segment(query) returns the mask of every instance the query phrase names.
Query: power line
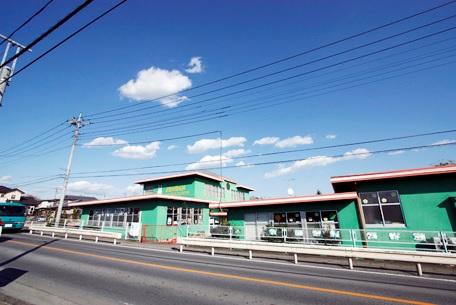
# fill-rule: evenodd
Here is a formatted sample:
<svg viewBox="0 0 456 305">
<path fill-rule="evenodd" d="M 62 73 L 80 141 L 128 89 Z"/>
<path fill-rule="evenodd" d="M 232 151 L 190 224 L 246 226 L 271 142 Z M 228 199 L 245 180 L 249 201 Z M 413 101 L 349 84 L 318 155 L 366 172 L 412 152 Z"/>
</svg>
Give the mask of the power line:
<svg viewBox="0 0 456 305">
<path fill-rule="evenodd" d="M 316 48 L 300 53 L 302 55 L 311 52 L 315 51 L 319 48 L 323 48 L 340 42 L 343 40 L 347 40 L 355 37 L 356 36 L 360 36 L 372 31 L 406 20 L 439 8 L 452 4 L 456 1 L 451 1 L 441 5 L 418 13 L 401 19 L 397 20 L 385 25 L 345 38 L 339 41 L 335 42 Z M 32 64 L 40 59 L 62 44 L 69 39 L 96 21 L 116 8 L 127 1 L 125 0 L 118 3 L 118 4 L 91 21 L 91 22 L 82 27 L 78 30 L 69 36 L 64 40 L 53 47 L 44 53 L 39 57 L 17 72 L 16 74 L 24 70 Z M 215 118 L 225 117 L 224 116 L 218 116 Z M 299 54 L 293 56 L 295 57 L 300 56 Z M 170 128 L 171 127 L 177 124 L 171 124 Z M 258 67 L 255 69 L 259 69 L 262 67 Z M 247 73 L 246 71 L 239 73 Z M 198 87 L 194 87 L 191 89 L 195 89 Z M 156 128 L 152 130 L 158 130 Z M 203 121 L 201 120 L 195 120 L 198 121 Z M 230 77 L 235 77 L 234 75 Z"/>
<path fill-rule="evenodd" d="M 456 129 L 451 129 L 449 130 L 438 131 L 415 134 L 401 136 L 367 140 L 347 143 L 308 148 L 296 149 L 272 152 L 255 154 L 240 156 L 231 157 L 232 160 L 272 156 L 278 155 L 321 150 L 339 148 L 346 147 L 369 144 L 378 143 L 416 138 L 430 136 L 452 133 L 456 133 Z M 214 163 L 214 161 L 191 161 L 193 162 L 173 163 L 150 166 L 130 168 L 113 169 L 109 170 L 99 171 L 94 171 L 76 172 L 72 174 L 79 175 L 97 173 L 101 173 L 138 170 L 142 169 L 159 168 L 177 166 L 183 166 L 192 164 L 196 163 L 200 164 L 209 163 Z"/>
<path fill-rule="evenodd" d="M 17 184 L 17 187 L 22 187 L 32 185 L 39 184 L 52 181 L 58 180 L 62 179 L 62 176 L 57 177 L 44 179 L 42 179 L 37 181 L 29 182 L 21 184 Z"/>
<path fill-rule="evenodd" d="M 399 147 L 388 149 L 373 151 L 356 153 L 356 152 L 351 153 L 349 157 L 364 156 L 369 156 L 371 155 L 387 153 L 399 151 L 406 151 L 419 149 L 434 148 L 456 145 L 456 142 L 452 142 L 448 143 L 434 144 L 414 146 L 404 147 Z M 171 171 L 143 172 L 139 173 L 133 173 L 115 174 L 84 176 L 72 177 L 75 178 L 97 178 L 114 177 L 125 176 L 123 177 L 132 176 L 150 175 L 163 174 L 169 174 L 174 173 L 191 172 L 195 170 L 173 170 Z M 316 157 L 306 157 L 308 158 L 303 158 L 287 159 L 272 161 L 253 163 L 245 165 L 239 165 L 225 166 L 224 169 L 238 168 L 242 168 L 250 166 L 260 166 L 276 164 L 292 163 L 293 162 L 316 159 Z M 337 155 L 327 156 L 327 158 L 339 158 L 346 157 L 346 154 L 339 154 Z M 218 166 L 216 167 L 203 168 L 206 170 L 215 170 L 220 168 Z"/>
<path fill-rule="evenodd" d="M 450 46 L 450 47 L 437 50 L 433 52 L 427 53 L 423 56 L 407 57 L 409 59 L 394 62 L 377 68 L 363 70 L 358 72 L 346 75 L 342 78 L 337 78 L 333 80 L 325 80 L 323 84 L 327 84 L 336 80 L 343 79 L 348 76 L 355 75 L 361 73 L 364 75 L 372 70 L 376 72 L 391 66 L 396 67 L 400 66 L 406 63 L 446 53 L 447 50 L 454 51 L 456 46 Z M 144 117 L 141 121 L 146 119 L 150 122 L 149 116 L 156 115 L 162 111 L 157 111 L 155 112 L 142 113 L 130 116 L 119 118 L 123 121 L 134 118 L 136 123 L 137 122 L 136 118 L 140 117 Z M 363 65 L 378 60 L 376 59 L 365 62 L 358 63 L 349 67 L 328 72 L 312 77 L 311 80 L 330 74 L 331 75 L 337 72 L 342 71 Z M 289 89 L 278 94 L 269 95 L 265 98 L 261 98 L 261 103 L 272 98 L 285 97 L 284 93 L 289 93 Z M 102 121 L 97 121 L 95 125 L 110 123 L 114 126 L 120 127 L 118 120 L 110 120 Z M 380 60 L 419 49 L 423 47 L 431 46 L 428 44 L 421 47 L 397 53 L 380 58 Z M 184 108 L 173 111 L 173 114 L 180 112 L 185 112 L 192 111 L 192 108 Z M 253 100 L 242 101 L 243 105 L 251 101 L 255 101 L 257 99 L 251 99 Z M 435 43 L 442 43 L 452 39 L 444 39 Z M 248 96 L 251 94 L 245 94 L 242 96 L 237 96 L 238 99 L 242 97 Z M 307 86 L 303 89 L 308 89 L 317 86 L 313 85 L 314 86 Z M 202 108 L 201 104 L 193 108 Z M 294 94 L 291 96 L 298 96 L 298 94 Z M 207 108 L 202 111 L 207 112 Z M 301 88 L 297 91 L 303 91 Z M 296 93 L 296 90 L 291 90 L 295 93 Z M 283 84 L 279 85 L 283 87 Z M 264 93 L 267 90 L 263 90 Z M 258 95 L 258 92 L 254 93 Z M 163 120 L 159 121 L 163 123 Z M 405 68 L 410 68 L 410 66 Z M 233 106 L 233 108 L 238 106 Z M 456 37 L 451 38 L 455 39 Z"/>
<path fill-rule="evenodd" d="M 398 61 L 382 66 L 368 69 L 349 74 L 341 77 L 324 81 L 315 85 L 305 87 L 305 92 L 310 88 L 326 85 L 341 80 L 352 78 L 361 73 L 364 75 L 371 71 L 376 72 L 392 67 L 396 68 L 395 70 L 391 70 L 383 73 L 378 73 L 372 76 L 355 79 L 354 81 L 358 81 L 363 79 L 367 79 L 389 73 L 429 63 L 446 58 L 454 56 L 454 55 L 443 57 L 402 68 L 397 68 L 404 65 L 404 64 L 420 60 L 438 55 L 442 55 L 450 52 L 454 52 L 454 46 L 449 46 L 451 47 L 441 49 L 421 56 L 412 57 L 405 60 Z M 236 105 L 230 106 L 234 112 L 236 107 L 241 108 L 246 108 L 251 107 L 251 105 L 245 105 L 252 101 L 257 99 L 249 100 L 243 101 L 242 105 Z M 278 93 L 280 94 L 268 95 L 266 99 L 263 97 L 259 103 L 264 104 L 268 99 L 286 96 L 282 93 Z M 297 91 L 303 91 L 302 89 L 300 90 L 293 90 L 294 94 L 290 97 L 303 95 L 302 93 L 296 94 Z M 148 125 L 151 123 L 149 120 L 147 124 L 128 125 L 128 128 L 135 126 Z M 177 118 L 192 116 L 201 112 L 191 113 Z M 148 114 L 136 115 L 131 117 L 136 117 L 146 115 L 155 115 L 158 113 L 150 113 Z M 176 117 L 158 121 L 161 122 L 174 120 Z M 96 131 L 99 132 L 104 132 L 118 129 L 107 129 L 109 130 Z M 209 112 L 214 110 L 205 109 L 204 112 Z M 118 122 L 116 121 L 113 126 L 119 126 Z M 335 86 L 339 86 L 346 83 L 342 83 Z M 188 111 L 192 109 L 180 109 Z M 122 120 L 126 120 L 128 118 L 122 118 Z M 283 92 L 288 93 L 288 90 Z M 100 125 L 100 122 L 95 123 Z M 353 82 L 353 81 L 349 81 L 348 83 Z M 332 89 L 332 86 L 328 87 Z M 110 122 L 115 120 L 109 120 Z M 331 72 L 333 75 L 334 71 Z"/>
<path fill-rule="evenodd" d="M 36 17 L 44 11 L 54 0 L 50 0 L 47 2 L 39 9 L 32 15 L 27 19 L 6 37 L 0 42 L 0 46 L 5 42 L 7 41 L 20 30 L 24 27 Z"/>
<path fill-rule="evenodd" d="M 110 133 L 110 136 L 115 136 L 131 134 L 136 134 L 140 132 L 147 132 L 166 129 L 174 127 L 180 127 L 188 125 L 227 117 L 242 113 L 243 114 L 249 112 L 267 108 L 290 103 L 300 101 L 325 95 L 346 90 L 370 84 L 407 75 L 414 73 L 449 65 L 455 63 L 455 61 L 452 61 L 412 71 L 379 79 L 350 86 L 327 91 L 326 92 L 300 97 L 297 99 L 292 100 L 288 99 L 283 101 L 271 104 L 263 105 L 245 110 L 225 114 L 211 117 L 204 118 L 196 120 L 189 119 L 185 120 L 181 120 L 181 122 L 176 124 L 169 124 L 158 127 L 152 128 L 138 128 L 124 132 Z M 252 108 L 252 105 L 248 106 Z"/>
<path fill-rule="evenodd" d="M 108 147 L 113 146 L 132 145 L 136 145 L 145 144 L 153 142 L 163 142 L 182 139 L 190 138 L 200 136 L 212 134 L 221 132 L 219 131 L 211 131 L 209 132 L 200 133 L 176 137 L 169 138 L 153 139 L 147 141 L 135 142 L 130 143 L 130 142 L 126 143 L 116 144 L 90 144 L 86 143 L 81 146 L 87 147 L 89 148 L 94 147 Z M 78 147 L 82 145 L 78 144 Z"/>
<path fill-rule="evenodd" d="M 147 127 L 147 129 L 135 128 L 137 125 L 130 125 L 125 127 L 119 128 L 110 129 L 106 130 L 89 132 L 88 134 L 94 134 L 102 132 L 111 132 L 117 130 L 129 130 L 134 131 L 149 130 Z M 291 102 L 290 100 L 278 103 L 271 105 L 263 105 L 265 100 L 261 100 L 263 101 L 259 102 L 262 106 L 256 108 L 255 110 L 270 107 L 274 105 L 277 105 Z M 239 90 L 238 92 L 232 93 L 222 96 L 218 96 L 214 98 L 210 99 L 211 100 L 216 99 L 227 96 L 228 95 L 233 95 L 237 93 L 239 93 Z M 381 79 L 370 82 L 365 83 L 365 84 L 369 84 L 375 82 L 392 78 L 392 77 L 388 77 L 388 78 Z M 412 72 L 403 73 L 393 77 L 397 77 L 402 75 L 406 75 L 417 71 L 412 71 Z M 242 105 L 237 107 L 240 107 L 238 108 L 244 107 L 249 108 L 247 107 L 252 107 L 252 105 Z M 362 80 L 368 78 L 372 78 L 372 76 L 370 77 L 366 77 L 355 80 L 356 81 Z M 348 87 L 344 89 L 343 90 L 359 86 L 360 85 L 356 85 L 354 86 Z M 149 129 L 152 130 L 163 129 L 166 127 L 160 127 L 162 128 L 159 128 Z M 335 91 L 340 91 L 340 89 L 336 90 L 330 91 L 328 93 L 337 92 Z M 194 103 L 199 103 L 208 101 L 209 100 L 205 100 L 196 102 Z M 243 110 L 241 111 L 236 112 L 238 113 L 244 113 L 247 111 Z M 338 86 L 351 82 L 346 82 L 336 85 Z M 226 116 L 231 115 L 233 115 L 233 113 L 226 113 L 225 111 Z M 157 126 L 158 122 L 159 123 L 163 121 L 158 121 L 153 125 Z M 384 74 L 395 72 L 393 71 L 389 71 L 385 73 L 382 73 Z M 329 89 L 333 88 L 332 87 L 332 86 L 329 87 L 324 89 L 324 90 Z M 321 69 L 327 69 L 328 67 L 327 65 L 326 67 L 322 67 Z M 413 65 L 411 66 L 405 68 L 408 68 L 413 67 L 418 65 Z M 182 126 L 180 125 L 172 124 L 172 126 Z M 424 70 L 430 68 L 426 68 L 424 69 L 417 70 L 419 71 Z M 320 94 L 316 95 L 317 96 L 323 95 L 327 93 L 323 93 L 324 94 Z M 207 119 L 213 119 L 210 115 Z M 186 121 L 181 119 L 180 122 L 184 122 Z M 120 133 L 123 134 L 128 134 L 128 132 L 124 132 L 126 133 Z M 380 76 L 381 74 L 377 74 L 379 75 L 373 75 L 376 76 Z M 425 63 L 428 63 L 433 61 L 429 61 Z M 418 64 L 422 66 L 423 63 Z M 322 89 L 320 89 L 316 91 L 321 91 Z M 315 95 L 311 96 L 310 97 L 315 97 Z M 443 58 L 439 58 L 440 61 Z M 201 120 L 196 121 L 199 122 L 203 120 Z M 186 125 L 189 123 L 183 123 Z M 242 90 L 242 92 L 244 91 L 246 90 Z M 305 97 L 305 98 L 309 98 L 309 97 Z M 147 126 L 151 126 L 150 124 Z M 337 65 L 338 63 L 334 64 Z M 432 68 L 434 67 L 429 67 Z M 264 85 L 259 85 L 262 86 Z M 185 115 L 188 116 L 190 115 Z"/>
<path fill-rule="evenodd" d="M 450 5 L 456 2 L 456 0 L 453 0 L 442 4 L 419 12 L 384 24 L 361 32 L 311 49 L 262 65 L 252 68 L 215 80 L 184 90 L 172 93 L 172 94 L 162 96 L 153 100 L 154 101 L 158 100 L 178 94 L 194 90 L 227 80 L 275 65 L 310 53 L 324 49 L 355 38 L 363 36 L 376 31 L 402 22 Z M 149 101 L 145 101 L 139 103 L 116 108 L 109 110 L 98 112 L 88 114 L 88 118 L 99 115 L 139 106 L 146 102 L 151 102 Z"/>
<path fill-rule="evenodd" d="M 416 38 L 397 44 L 364 54 L 357 56 L 328 65 L 304 72 L 283 78 L 275 80 L 251 87 L 246 88 L 242 89 L 236 91 L 205 99 L 200 101 L 187 103 L 185 106 L 195 105 L 219 99 L 225 97 L 232 96 L 236 94 L 247 92 L 260 88 L 266 87 L 271 85 L 280 83 L 318 72 L 364 58 L 381 53 L 404 46 L 410 44 L 426 39 L 451 31 L 456 29 L 456 26 L 455 26 Z M 131 110 L 122 114 L 132 113 L 144 110 L 153 108 L 160 107 L 159 105 L 152 105 L 141 109 Z M 114 117 L 119 115 L 119 114 L 101 117 L 101 118 Z M 170 111 L 170 109 L 166 109 L 161 111 Z M 195 98 L 197 96 L 192 96 L 188 98 Z M 212 93 L 216 91 L 219 89 L 214 89 Z M 456 15 L 452 15 L 452 18 L 456 17 Z M 97 121 L 92 119 L 93 123 Z"/>
<path fill-rule="evenodd" d="M 50 143 L 54 142 L 63 138 L 69 135 L 71 133 L 60 134 L 64 131 L 66 131 L 66 129 L 61 129 L 45 137 L 44 138 L 34 142 L 28 143 L 28 146 L 25 148 L 18 148 L 5 154 L 0 155 L 0 158 L 6 158 L 13 155 L 13 156 L 22 153 L 31 151 L 37 148 L 42 147 Z"/>
<path fill-rule="evenodd" d="M 22 49 L 17 53 L 4 62 L 0 67 L 0 69 L 12 62 L 17 58 L 24 54 L 26 52 L 53 32 L 59 28 L 73 17 L 83 10 L 85 8 L 95 0 L 85 0 L 85 1 L 60 20 L 49 28 L 49 29 L 40 35 L 36 38 L 23 49 Z"/>
<path fill-rule="evenodd" d="M 14 76 L 16 76 L 34 64 L 53 51 L 78 34 L 90 26 L 94 23 L 108 14 L 114 10 L 127 1 L 128 0 L 122 0 L 117 4 L 96 17 L 96 18 L 92 19 L 91 21 L 69 35 L 58 43 L 54 45 L 46 51 L 36 58 L 28 63 L 20 69 L 14 73 Z M 7 79 L 0 83 L 0 85 L 5 82 L 9 81 L 11 77 Z"/>
<path fill-rule="evenodd" d="M 67 122 L 62 122 L 53 127 L 50 128 L 28 139 L 23 141 L 16 145 L 12 146 L 11 147 L 0 151 L 0 156 L 4 153 L 9 151 L 14 150 L 25 145 L 29 145 L 31 141 L 35 140 L 63 126 Z"/>
</svg>

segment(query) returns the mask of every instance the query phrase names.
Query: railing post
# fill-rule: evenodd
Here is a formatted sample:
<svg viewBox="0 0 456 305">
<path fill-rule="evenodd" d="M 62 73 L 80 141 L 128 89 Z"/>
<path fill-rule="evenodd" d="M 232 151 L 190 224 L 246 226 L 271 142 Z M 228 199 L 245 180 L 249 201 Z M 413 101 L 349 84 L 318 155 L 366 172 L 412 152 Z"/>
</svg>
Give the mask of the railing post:
<svg viewBox="0 0 456 305">
<path fill-rule="evenodd" d="M 82 230 L 83 230 L 84 226 L 84 220 L 82 219 L 81 218 L 80 223 L 79 229 Z"/>
<path fill-rule="evenodd" d="M 232 240 L 233 231 L 233 227 L 231 226 L 229 226 L 229 239 Z"/>
<path fill-rule="evenodd" d="M 416 265 L 417 271 L 418 276 L 423 276 L 423 273 L 421 263 L 417 263 Z"/>
<path fill-rule="evenodd" d="M 352 229 L 350 229 L 350 234 L 352 242 L 354 249 L 356 246 L 356 232 Z"/>
<path fill-rule="evenodd" d="M 286 228 L 282 228 L 282 235 L 284 242 L 285 244 L 287 240 L 287 232 Z"/>
<path fill-rule="evenodd" d="M 186 225 L 186 236 L 188 239 L 189 235 L 189 227 L 187 223 Z"/>
<path fill-rule="evenodd" d="M 128 233 L 128 229 L 129 225 L 130 224 L 126 223 L 125 228 L 125 235 L 124 239 L 127 240 Z"/>
<path fill-rule="evenodd" d="M 448 253 L 447 242 L 446 238 L 446 234 L 445 233 L 441 231 L 440 233 L 439 231 L 439 234 L 443 244 L 445 253 Z"/>
<path fill-rule="evenodd" d="M 64 219 L 64 222 L 63 227 L 66 228 L 67 220 L 68 219 Z"/>
<path fill-rule="evenodd" d="M 105 226 L 105 222 L 103 219 L 102 224 L 101 231 L 103 231 Z"/>
</svg>

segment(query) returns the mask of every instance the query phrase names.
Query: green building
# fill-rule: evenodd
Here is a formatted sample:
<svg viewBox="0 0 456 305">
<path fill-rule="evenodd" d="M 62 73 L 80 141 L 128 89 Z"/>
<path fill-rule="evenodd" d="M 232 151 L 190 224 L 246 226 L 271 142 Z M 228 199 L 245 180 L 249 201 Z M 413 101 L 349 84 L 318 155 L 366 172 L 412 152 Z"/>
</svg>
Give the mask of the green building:
<svg viewBox="0 0 456 305">
<path fill-rule="evenodd" d="M 456 209 L 455 205 L 456 191 L 456 165 L 435 167 L 332 177 L 331 182 L 335 192 L 331 194 L 233 202 L 227 202 L 219 204 L 210 204 L 211 208 L 228 209 L 228 222 L 235 228 L 236 234 L 240 239 L 279 241 L 303 241 L 311 243 L 337 244 L 375 247 L 436 248 L 441 247 L 440 243 L 444 238 L 449 247 L 456 247 Z"/>
<path fill-rule="evenodd" d="M 153 178 L 135 182 L 143 186 L 143 195 L 101 200 L 87 201 L 68 205 L 72 207 L 82 208 L 81 221 L 83 226 L 87 228 L 93 227 L 107 231 L 121 232 L 125 238 L 139 239 L 143 241 L 152 240 L 171 241 L 179 235 L 188 234 L 189 229 L 193 235 L 200 233 L 204 236 L 209 230 L 210 218 L 209 205 L 227 201 L 249 200 L 252 189 L 242 185 L 238 185 L 235 181 L 209 173 L 195 171 L 186 173 Z M 226 214 L 214 212 L 215 216 L 222 216 Z"/>
<path fill-rule="evenodd" d="M 178 236 L 214 236 L 247 240 L 290 241 L 321 244 L 397 248 L 429 248 L 456 247 L 456 165 L 423 168 L 332 177 L 331 182 L 335 193 L 306 196 L 251 200 L 251 188 L 239 184 L 235 181 L 210 173 L 197 171 L 137 181 L 143 188 L 143 194 L 138 196 L 89 201 L 71 204 L 69 206 L 82 208 L 81 220 L 84 226 L 100 228 L 109 231 L 122 232 L 124 237 L 145 240 L 172 241 Z"/>
</svg>

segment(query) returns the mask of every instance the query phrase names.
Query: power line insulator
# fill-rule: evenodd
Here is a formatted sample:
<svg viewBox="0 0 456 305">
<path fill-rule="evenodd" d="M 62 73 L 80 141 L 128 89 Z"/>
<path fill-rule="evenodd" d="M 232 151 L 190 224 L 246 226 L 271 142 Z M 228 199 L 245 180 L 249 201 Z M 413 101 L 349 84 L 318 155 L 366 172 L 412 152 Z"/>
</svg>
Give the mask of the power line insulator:
<svg viewBox="0 0 456 305">
<path fill-rule="evenodd" d="M 0 106 L 2 106 L 2 102 L 5 91 L 8 84 L 8 81 L 11 75 L 11 68 L 7 66 L 6 66 L 2 68 L 0 72 Z"/>
</svg>

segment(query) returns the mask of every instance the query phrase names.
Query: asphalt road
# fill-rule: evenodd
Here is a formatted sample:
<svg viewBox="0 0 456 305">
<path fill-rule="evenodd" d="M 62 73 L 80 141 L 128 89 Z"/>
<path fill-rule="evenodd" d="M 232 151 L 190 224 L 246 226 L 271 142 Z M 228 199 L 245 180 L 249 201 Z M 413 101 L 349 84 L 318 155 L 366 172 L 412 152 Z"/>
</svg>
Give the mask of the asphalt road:
<svg viewBox="0 0 456 305">
<path fill-rule="evenodd" d="M 178 304 L 198 305 L 207 304 L 266 304 L 270 305 L 299 304 L 338 304 L 342 305 L 399 304 L 427 305 L 432 304 L 456 304 L 456 280 L 420 278 L 406 275 L 393 275 L 345 270 L 338 268 L 325 268 L 287 263 L 271 263 L 219 257 L 190 253 L 185 254 L 163 250 L 132 249 L 115 246 L 75 241 L 59 240 L 23 234 L 4 234 L 0 244 L 0 292 L 34 304 L 91 304 L 161 304 L 165 305 Z"/>
</svg>

